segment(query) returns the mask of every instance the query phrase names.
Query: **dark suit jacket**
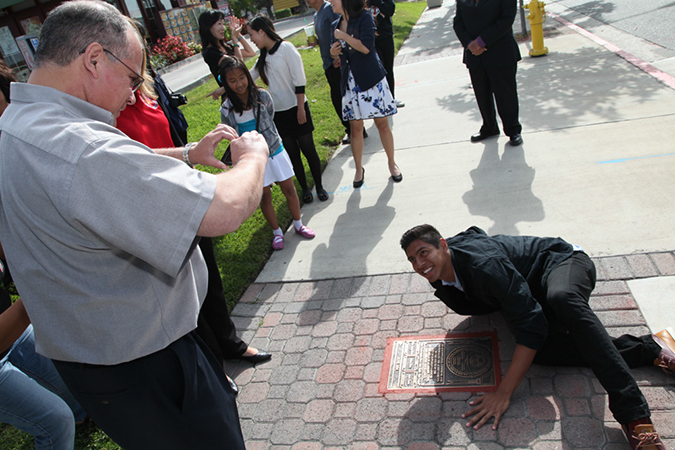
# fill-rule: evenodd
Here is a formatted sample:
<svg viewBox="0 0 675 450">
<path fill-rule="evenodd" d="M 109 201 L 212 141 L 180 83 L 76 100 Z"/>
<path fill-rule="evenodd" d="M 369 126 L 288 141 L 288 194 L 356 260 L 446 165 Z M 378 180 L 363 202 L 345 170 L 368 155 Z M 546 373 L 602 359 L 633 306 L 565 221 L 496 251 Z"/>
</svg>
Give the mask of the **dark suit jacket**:
<svg viewBox="0 0 675 450">
<path fill-rule="evenodd" d="M 512 26 L 517 12 L 517 0 L 478 0 L 456 0 L 456 13 L 453 23 L 453 27 L 457 36 L 465 49 L 463 61 L 469 69 L 476 68 L 481 66 L 488 69 L 506 67 L 514 64 L 521 59 L 519 48 L 513 34 Z M 469 43 L 479 37 L 482 39 L 485 44 L 487 51 L 478 56 L 474 56 L 467 48 Z"/>
<path fill-rule="evenodd" d="M 573 246 L 559 238 L 545 238 L 526 236 L 488 235 L 478 227 L 472 227 L 458 235 L 446 239 L 451 255 L 454 272 L 464 291 L 445 285 L 439 280 L 431 284 L 436 289 L 435 296 L 460 315 L 479 315 L 501 310 L 514 329 L 516 342 L 532 349 L 539 349 L 544 343 L 549 331 L 549 325 L 542 304 L 546 299 L 547 280 L 551 270 L 573 254 Z"/>
<path fill-rule="evenodd" d="M 381 39 L 393 39 L 393 24 L 392 17 L 395 12 L 395 4 L 394 0 L 367 0 L 367 6 L 373 14 L 377 29 L 376 32 L 376 40 Z"/>
</svg>

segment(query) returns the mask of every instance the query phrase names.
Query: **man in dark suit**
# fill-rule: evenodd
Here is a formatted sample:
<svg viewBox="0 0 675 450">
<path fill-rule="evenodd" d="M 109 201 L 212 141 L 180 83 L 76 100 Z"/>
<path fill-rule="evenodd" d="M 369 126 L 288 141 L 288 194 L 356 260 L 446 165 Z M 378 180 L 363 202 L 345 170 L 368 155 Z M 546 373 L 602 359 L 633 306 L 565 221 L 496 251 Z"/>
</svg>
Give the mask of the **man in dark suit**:
<svg viewBox="0 0 675 450">
<path fill-rule="evenodd" d="M 511 397 L 533 363 L 551 366 L 585 366 L 591 369 L 608 395 L 609 409 L 621 425 L 632 450 L 666 450 L 650 419 L 649 406 L 630 370 L 636 367 L 655 365 L 671 373 L 675 373 L 675 331 L 667 329 L 652 335 L 637 336 L 625 335 L 613 340 L 589 304 L 589 299 L 596 282 L 596 271 L 592 260 L 582 249 L 559 238 L 497 235 L 489 236 L 476 226 L 445 240 L 433 226 L 425 224 L 414 227 L 403 234 L 400 243 L 415 271 L 429 281 L 436 290 L 434 295 L 459 315 L 483 315 L 499 311 L 514 330 L 516 345 L 508 368 L 496 391 L 471 400 L 471 409 L 461 417 L 473 416 L 466 425 L 478 429 L 494 417 L 493 430 L 497 429 L 500 419 L 509 407 Z"/>
<path fill-rule="evenodd" d="M 367 6 L 370 10 L 376 23 L 376 33 L 375 46 L 379 57 L 387 73 L 387 80 L 392 96 L 394 97 L 397 108 L 405 107 L 405 103 L 395 98 L 395 87 L 394 70 L 395 48 L 392 15 L 393 16 L 395 12 L 395 4 L 394 0 L 367 0 Z"/>
<path fill-rule="evenodd" d="M 522 145 L 521 128 L 518 118 L 518 100 L 516 80 L 517 63 L 521 58 L 518 45 L 513 36 L 512 26 L 517 12 L 516 0 L 457 0 L 453 27 L 457 36 L 465 48 L 463 61 L 469 70 L 474 91 L 483 122 L 480 132 L 470 137 L 472 142 L 477 142 L 500 134 L 495 112 L 495 100 L 505 133 L 509 138 L 510 146 Z"/>
</svg>

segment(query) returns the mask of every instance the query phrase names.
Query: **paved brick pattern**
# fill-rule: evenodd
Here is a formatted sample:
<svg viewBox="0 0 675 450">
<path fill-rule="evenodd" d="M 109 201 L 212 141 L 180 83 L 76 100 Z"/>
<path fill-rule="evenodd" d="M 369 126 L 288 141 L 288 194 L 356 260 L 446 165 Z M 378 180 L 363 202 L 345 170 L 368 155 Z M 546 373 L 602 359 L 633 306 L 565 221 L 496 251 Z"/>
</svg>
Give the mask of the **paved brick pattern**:
<svg viewBox="0 0 675 450">
<path fill-rule="evenodd" d="M 627 445 L 607 406 L 606 394 L 589 369 L 533 366 L 512 398 L 512 403 L 496 432 L 488 426 L 477 430 L 466 429 L 461 414 L 468 409 L 469 393 L 407 394 L 378 394 L 378 388 L 387 338 L 411 335 L 436 335 L 451 331 L 477 331 L 498 330 L 502 371 L 507 369 L 515 343 L 501 315 L 465 317 L 454 314 L 435 298 L 430 285 L 415 273 L 295 283 L 255 284 L 250 287 L 232 313 L 242 338 L 254 346 L 274 353 L 272 361 L 255 367 L 243 362 L 227 362 L 226 368 L 241 388 L 238 400 L 242 429 L 249 449 L 378 449 L 382 448 L 437 449 L 626 449 Z M 590 303 L 612 335 L 645 334 L 649 331 L 625 281 L 631 279 L 675 274 L 675 255 L 671 252 L 594 258 L 599 279 Z M 652 410 L 654 420 L 668 448 L 675 448 L 675 379 L 652 367 L 633 370 Z"/>
</svg>

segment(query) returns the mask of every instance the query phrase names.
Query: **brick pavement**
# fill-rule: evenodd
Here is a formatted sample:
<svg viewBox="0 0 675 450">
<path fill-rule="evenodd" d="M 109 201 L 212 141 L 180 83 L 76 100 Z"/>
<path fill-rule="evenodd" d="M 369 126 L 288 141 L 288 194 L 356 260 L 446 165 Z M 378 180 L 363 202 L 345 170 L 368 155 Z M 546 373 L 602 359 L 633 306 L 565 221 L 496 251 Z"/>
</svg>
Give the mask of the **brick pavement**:
<svg viewBox="0 0 675 450">
<path fill-rule="evenodd" d="M 628 449 L 618 425 L 609 413 L 603 389 L 588 369 L 533 366 L 512 398 L 512 403 L 496 432 L 485 426 L 477 431 L 467 430 L 460 416 L 468 407 L 469 393 L 407 394 L 378 394 L 378 388 L 387 337 L 443 334 L 447 332 L 498 330 L 502 372 L 506 370 L 515 343 L 501 316 L 465 317 L 452 313 L 434 297 L 430 284 L 413 273 L 305 282 L 252 284 L 232 313 L 243 340 L 274 354 L 272 361 L 255 367 L 243 362 L 228 362 L 225 367 L 240 386 L 238 401 L 242 428 L 249 449 L 310 449 L 333 448 L 365 449 L 388 448 L 432 449 L 495 449 L 530 448 L 538 450 L 559 449 Z M 643 334 L 650 332 L 625 282 L 629 279 L 675 275 L 675 254 L 670 252 L 593 258 L 598 271 L 598 283 L 590 302 L 613 337 L 624 333 Z M 640 368 L 633 371 L 652 409 L 653 419 L 668 448 L 675 448 L 675 379 L 654 368 Z"/>
</svg>

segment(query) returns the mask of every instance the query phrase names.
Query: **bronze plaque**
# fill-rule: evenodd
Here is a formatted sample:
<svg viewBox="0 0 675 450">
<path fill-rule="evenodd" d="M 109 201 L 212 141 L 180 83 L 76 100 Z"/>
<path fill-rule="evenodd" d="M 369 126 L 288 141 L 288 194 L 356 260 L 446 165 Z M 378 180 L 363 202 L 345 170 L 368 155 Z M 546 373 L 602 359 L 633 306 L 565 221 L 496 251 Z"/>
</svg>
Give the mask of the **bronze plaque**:
<svg viewBox="0 0 675 450">
<path fill-rule="evenodd" d="M 500 375 L 496 332 L 485 332 L 483 333 L 451 334 L 440 336 L 404 337 L 388 338 L 379 390 L 384 393 L 391 392 L 415 392 L 474 391 L 489 392 L 495 390 L 500 380 Z"/>
</svg>

